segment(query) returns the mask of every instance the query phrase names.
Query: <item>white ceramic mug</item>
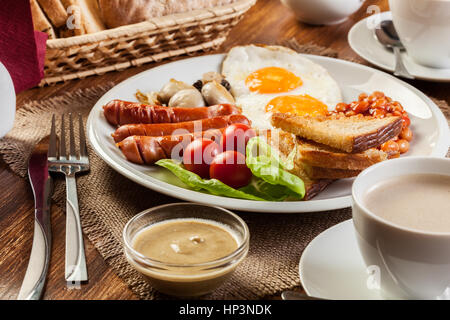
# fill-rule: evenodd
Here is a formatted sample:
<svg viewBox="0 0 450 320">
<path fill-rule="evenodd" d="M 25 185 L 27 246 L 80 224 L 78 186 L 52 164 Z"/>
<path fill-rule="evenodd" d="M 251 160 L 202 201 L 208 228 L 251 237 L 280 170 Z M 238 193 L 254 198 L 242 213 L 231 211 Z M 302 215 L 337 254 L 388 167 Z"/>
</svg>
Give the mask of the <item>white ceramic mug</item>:
<svg viewBox="0 0 450 320">
<path fill-rule="evenodd" d="M 344 21 L 361 7 L 365 0 L 281 0 L 281 2 L 293 11 L 297 18 L 299 20 L 306 23 L 317 25 L 330 25 L 340 23 Z"/>
<path fill-rule="evenodd" d="M 356 232 L 357 241 L 364 260 L 368 268 L 379 272 L 375 278 L 379 280 L 382 295 L 387 298 L 402 299 L 450 299 L 450 233 L 443 233 L 419 231 L 402 227 L 385 220 L 376 215 L 364 206 L 364 197 L 368 189 L 375 184 L 382 181 L 394 177 L 416 173 L 450 175 L 450 159 L 426 157 L 406 157 L 380 163 L 365 170 L 355 179 L 352 189 L 353 208 L 353 220 Z"/>
<path fill-rule="evenodd" d="M 13 126 L 15 115 L 16 103 L 16 99 L 14 86 L 11 78 L 9 73 L 4 65 L 0 61 L 0 108 L 1 112 L 0 117 L 0 138 L 7 134 L 6 133 L 10 131 Z"/>
<path fill-rule="evenodd" d="M 450 68 L 450 0 L 389 0 L 390 9 L 392 13 L 392 17 L 394 24 L 399 36 L 407 51 L 409 56 L 413 58 L 416 62 L 422 65 L 435 68 Z"/>
</svg>

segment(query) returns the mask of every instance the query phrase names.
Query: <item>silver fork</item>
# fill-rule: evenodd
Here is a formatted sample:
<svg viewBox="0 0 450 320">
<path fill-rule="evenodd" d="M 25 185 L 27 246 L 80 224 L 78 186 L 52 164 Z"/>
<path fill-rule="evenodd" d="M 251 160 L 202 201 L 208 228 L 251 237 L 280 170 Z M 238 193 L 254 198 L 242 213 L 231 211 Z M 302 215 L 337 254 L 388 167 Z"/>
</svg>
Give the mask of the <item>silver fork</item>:
<svg viewBox="0 0 450 320">
<path fill-rule="evenodd" d="M 75 174 L 81 172 L 89 171 L 89 161 L 85 137 L 81 115 L 78 115 L 79 119 L 79 156 L 77 156 L 72 115 L 70 112 L 69 117 L 69 154 L 67 154 L 66 147 L 65 127 L 64 114 L 62 118 L 59 147 L 59 151 L 57 147 L 57 139 L 55 125 L 55 116 L 53 114 L 48 156 L 48 166 L 50 172 L 64 173 L 66 177 L 66 241 L 65 264 L 65 277 L 66 281 L 72 284 L 88 280 L 86 262 L 79 210 Z"/>
</svg>

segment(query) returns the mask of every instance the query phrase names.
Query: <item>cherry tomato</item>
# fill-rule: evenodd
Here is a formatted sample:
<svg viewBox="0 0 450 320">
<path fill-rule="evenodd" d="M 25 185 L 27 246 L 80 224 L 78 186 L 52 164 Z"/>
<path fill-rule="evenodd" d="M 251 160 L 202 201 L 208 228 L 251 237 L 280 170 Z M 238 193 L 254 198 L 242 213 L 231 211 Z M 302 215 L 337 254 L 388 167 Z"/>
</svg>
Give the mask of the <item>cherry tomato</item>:
<svg viewBox="0 0 450 320">
<path fill-rule="evenodd" d="M 221 138 L 220 144 L 221 150 L 226 151 L 232 150 L 237 151 L 245 155 L 245 149 L 247 144 L 250 139 L 256 136 L 256 131 L 247 125 L 243 124 L 234 124 L 227 127 L 224 132 Z"/>
<path fill-rule="evenodd" d="M 229 150 L 219 154 L 214 158 L 211 164 L 209 173 L 211 178 L 217 179 L 231 187 L 236 188 L 244 187 L 249 184 L 252 176 L 250 169 L 246 166 L 245 161 L 245 156 L 241 153 L 234 151 Z"/>
<path fill-rule="evenodd" d="M 219 152 L 219 145 L 210 139 L 201 138 L 193 141 L 185 148 L 183 155 L 183 162 L 186 169 L 197 174 L 198 175 L 203 178 L 209 178 L 209 167 L 211 163 L 214 158 Z"/>
</svg>

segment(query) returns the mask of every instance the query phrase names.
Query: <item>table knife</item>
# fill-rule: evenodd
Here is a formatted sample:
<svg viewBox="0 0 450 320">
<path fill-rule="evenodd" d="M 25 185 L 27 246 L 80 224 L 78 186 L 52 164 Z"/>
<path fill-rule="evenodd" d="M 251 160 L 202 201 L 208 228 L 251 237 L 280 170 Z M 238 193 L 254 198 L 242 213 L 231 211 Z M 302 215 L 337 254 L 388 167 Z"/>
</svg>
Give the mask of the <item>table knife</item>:
<svg viewBox="0 0 450 320">
<path fill-rule="evenodd" d="M 29 178 L 33 191 L 35 203 L 34 222 L 34 232 L 32 248 L 29 262 L 21 288 L 17 300 L 37 300 L 41 297 L 45 282 L 50 259 L 51 241 L 50 207 L 51 197 L 53 186 L 52 179 L 48 171 L 47 159 L 48 143 L 48 136 L 39 142 L 32 153 L 28 165 L 28 170 Z"/>
</svg>

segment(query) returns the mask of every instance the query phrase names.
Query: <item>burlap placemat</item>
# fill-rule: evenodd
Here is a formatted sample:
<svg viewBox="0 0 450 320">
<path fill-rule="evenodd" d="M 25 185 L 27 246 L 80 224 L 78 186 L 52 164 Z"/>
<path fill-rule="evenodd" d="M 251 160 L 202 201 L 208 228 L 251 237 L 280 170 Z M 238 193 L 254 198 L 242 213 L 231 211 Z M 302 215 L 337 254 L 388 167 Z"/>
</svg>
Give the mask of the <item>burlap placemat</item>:
<svg viewBox="0 0 450 320">
<path fill-rule="evenodd" d="M 298 265 L 299 259 L 306 245 L 318 234 L 327 228 L 351 217 L 351 209 L 315 213 L 287 214 L 238 213 L 247 223 L 251 232 L 250 249 L 248 256 L 229 280 L 213 293 L 205 297 L 209 299 L 255 299 L 265 297 L 299 285 Z M 145 281 L 126 261 L 123 255 L 121 237 L 122 230 L 126 222 L 134 215 L 143 210 L 157 205 L 180 201 L 137 185 L 114 171 L 90 149 L 91 170 L 89 174 L 78 178 L 79 201 L 83 230 L 87 236 L 107 262 L 141 299 L 151 299 L 164 297 L 149 286 Z M 14 129 L 0 141 L 0 153 L 13 172 L 26 178 L 28 158 L 35 144 L 49 133 L 51 115 L 72 112 L 81 114 L 85 121 L 94 103 L 113 85 L 109 84 L 90 89 L 85 89 L 52 98 L 27 103 L 17 111 Z M 63 179 L 59 177 L 55 182 L 54 200 L 61 208 L 65 208 L 65 192 Z M 289 44 L 292 48 L 309 53 L 336 56 L 331 50 L 311 45 L 302 46 Z M 450 119 L 450 108 L 445 102 L 435 101 Z"/>
</svg>

